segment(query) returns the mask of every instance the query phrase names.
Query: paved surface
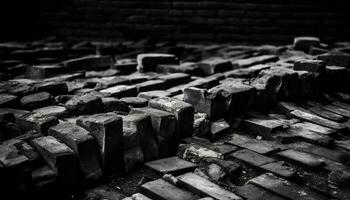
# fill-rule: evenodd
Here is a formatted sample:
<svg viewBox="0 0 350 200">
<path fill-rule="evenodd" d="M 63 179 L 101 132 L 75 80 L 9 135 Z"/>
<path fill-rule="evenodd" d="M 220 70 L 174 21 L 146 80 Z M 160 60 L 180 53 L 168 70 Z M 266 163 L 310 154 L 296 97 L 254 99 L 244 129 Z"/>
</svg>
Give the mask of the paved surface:
<svg viewBox="0 0 350 200">
<path fill-rule="evenodd" d="M 46 40 L 29 43 L 0 43 L 1 70 L 0 99 L 0 171 L 2 178 L 0 187 L 13 198 L 28 196 L 42 199 L 253 199 L 350 199 L 349 187 L 350 183 L 350 140 L 349 136 L 350 118 L 350 66 L 349 43 L 322 44 L 318 38 L 296 38 L 293 45 L 279 46 L 266 45 L 260 46 L 157 43 L 146 41 L 115 43 L 84 42 L 72 45 L 50 40 Z"/>
</svg>

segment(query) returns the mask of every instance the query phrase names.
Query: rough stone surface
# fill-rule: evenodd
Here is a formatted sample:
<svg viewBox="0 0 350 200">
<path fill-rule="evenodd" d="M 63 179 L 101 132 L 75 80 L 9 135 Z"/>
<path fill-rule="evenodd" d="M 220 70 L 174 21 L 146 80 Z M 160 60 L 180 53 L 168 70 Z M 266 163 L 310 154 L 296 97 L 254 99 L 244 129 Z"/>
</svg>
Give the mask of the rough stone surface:
<svg viewBox="0 0 350 200">
<path fill-rule="evenodd" d="M 100 164 L 96 142 L 89 132 L 83 128 L 71 123 L 59 123 L 58 125 L 51 127 L 48 131 L 48 135 L 52 136 L 63 142 L 73 150 L 77 155 L 79 162 L 80 167 L 83 173 L 85 178 L 89 180 L 100 179 L 102 178 L 102 170 Z"/>
<path fill-rule="evenodd" d="M 82 118 L 77 120 L 77 124 L 89 130 L 96 140 L 99 148 L 99 152 L 102 163 L 103 168 L 105 173 L 109 175 L 123 170 L 123 147 L 122 149 L 123 142 L 122 119 L 115 114 L 111 113 L 107 114 L 97 114 Z"/>
</svg>

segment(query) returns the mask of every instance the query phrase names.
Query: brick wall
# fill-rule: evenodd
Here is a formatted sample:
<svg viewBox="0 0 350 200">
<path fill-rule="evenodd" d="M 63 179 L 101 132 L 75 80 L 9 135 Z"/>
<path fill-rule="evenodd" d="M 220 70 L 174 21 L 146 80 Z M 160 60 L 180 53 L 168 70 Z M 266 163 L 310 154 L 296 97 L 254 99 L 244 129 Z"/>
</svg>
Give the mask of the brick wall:
<svg viewBox="0 0 350 200">
<path fill-rule="evenodd" d="M 170 39 L 196 41 L 201 40 L 213 41 L 282 42 L 291 42 L 294 36 L 305 35 L 312 35 L 320 37 L 323 41 L 344 40 L 350 40 L 350 0 L 214 0 L 111 0 L 41 0 L 41 24 L 51 32 L 70 40 L 93 39 L 115 39 L 120 37 L 139 38 L 149 37 L 163 39 Z"/>
</svg>

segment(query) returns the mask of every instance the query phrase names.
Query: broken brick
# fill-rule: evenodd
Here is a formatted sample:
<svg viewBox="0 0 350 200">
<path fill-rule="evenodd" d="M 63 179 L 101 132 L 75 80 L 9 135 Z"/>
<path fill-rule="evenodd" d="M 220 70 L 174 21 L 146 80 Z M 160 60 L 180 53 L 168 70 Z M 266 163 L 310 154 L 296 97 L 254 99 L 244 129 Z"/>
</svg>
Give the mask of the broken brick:
<svg viewBox="0 0 350 200">
<path fill-rule="evenodd" d="M 58 125 L 51 127 L 48 131 L 48 135 L 52 136 L 56 138 L 64 143 L 68 146 L 76 153 L 79 164 L 84 176 L 88 180 L 97 180 L 102 178 L 102 169 L 101 169 L 95 140 L 90 134 L 87 130 L 76 125 L 71 123 L 59 123 Z"/>
<path fill-rule="evenodd" d="M 102 164 L 103 169 L 107 176 L 123 170 L 123 142 L 122 119 L 114 113 L 107 113 L 105 114 L 97 114 L 81 118 L 77 120 L 77 124 L 81 126 L 90 131 L 91 134 L 93 135 L 97 142 L 97 146 L 99 147 L 99 153 Z"/>
</svg>

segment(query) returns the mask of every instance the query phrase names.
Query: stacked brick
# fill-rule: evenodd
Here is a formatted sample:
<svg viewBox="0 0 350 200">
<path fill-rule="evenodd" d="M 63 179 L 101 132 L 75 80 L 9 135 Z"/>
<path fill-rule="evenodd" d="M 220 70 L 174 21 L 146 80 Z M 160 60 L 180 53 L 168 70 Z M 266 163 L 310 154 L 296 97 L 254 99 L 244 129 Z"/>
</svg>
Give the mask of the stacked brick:
<svg viewBox="0 0 350 200">
<path fill-rule="evenodd" d="M 1 43 L 2 59 L 0 94 L 0 173 L 5 178 L 0 180 L 1 187 L 10 195 L 56 194 L 60 197 L 85 191 L 86 199 L 201 199 L 252 199 L 263 196 L 274 199 L 326 199 L 330 198 L 345 199 L 350 196 L 344 187 L 349 181 L 347 152 L 350 148 L 348 139 L 350 112 L 349 83 L 350 56 L 347 52 L 350 45 L 346 43 L 333 44 L 333 49 L 321 44 L 318 38 L 296 37 L 293 45 L 281 46 L 205 45 L 173 45 L 168 43 L 132 42 L 119 44 L 115 43 L 83 42 L 71 45 L 55 41 L 37 41 L 29 44 Z M 122 192 L 129 184 L 112 185 L 127 174 L 132 181 L 137 171 L 146 167 L 158 174 L 150 178 L 145 178 L 139 183 L 138 192 Z M 316 48 L 323 53 L 311 55 Z M 109 186 L 97 184 L 110 182 Z"/>
<path fill-rule="evenodd" d="M 344 40 L 349 39 L 349 16 L 348 12 L 350 5 L 346 0 L 342 0 L 335 3 L 329 0 L 293 1 L 281 2 L 277 0 L 266 0 L 262 1 L 254 0 L 244 1 L 240 0 L 230 1 L 226 0 L 216 1 L 161 1 L 129 0 L 73 1 L 65 2 L 50 0 L 41 11 L 41 23 L 47 25 L 49 30 L 58 35 L 76 41 L 82 39 L 96 39 L 100 38 L 113 39 L 124 37 L 142 38 L 149 37 L 157 39 L 188 41 L 213 41 L 282 42 L 286 43 L 298 35 L 316 35 L 326 41 Z"/>
</svg>

